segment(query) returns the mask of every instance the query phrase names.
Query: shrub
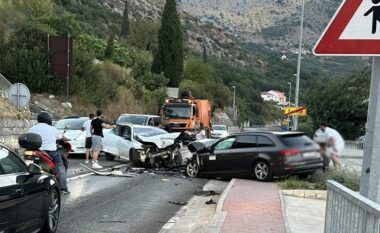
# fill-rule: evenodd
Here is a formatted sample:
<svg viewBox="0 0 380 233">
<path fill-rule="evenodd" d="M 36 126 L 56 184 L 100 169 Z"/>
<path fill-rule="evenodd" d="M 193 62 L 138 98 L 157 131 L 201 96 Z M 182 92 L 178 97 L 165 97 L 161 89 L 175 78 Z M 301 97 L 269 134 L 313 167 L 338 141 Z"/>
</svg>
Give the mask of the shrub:
<svg viewBox="0 0 380 233">
<path fill-rule="evenodd" d="M 304 179 L 301 179 L 296 176 L 292 176 L 286 179 L 282 180 L 278 182 L 279 187 L 283 189 L 300 189 L 321 190 L 326 190 L 327 188 L 326 184 L 327 180 L 333 180 L 341 184 L 354 191 L 359 191 L 360 185 L 360 177 L 358 171 L 351 168 L 347 168 L 343 168 L 331 169 L 326 172 L 318 171 Z"/>
</svg>

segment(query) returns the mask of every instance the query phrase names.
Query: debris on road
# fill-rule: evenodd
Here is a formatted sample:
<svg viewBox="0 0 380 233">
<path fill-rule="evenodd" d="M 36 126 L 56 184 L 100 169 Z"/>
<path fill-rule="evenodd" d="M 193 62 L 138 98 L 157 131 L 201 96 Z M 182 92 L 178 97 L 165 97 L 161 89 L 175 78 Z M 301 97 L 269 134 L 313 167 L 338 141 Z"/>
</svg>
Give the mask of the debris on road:
<svg viewBox="0 0 380 233">
<path fill-rule="evenodd" d="M 215 204 L 216 204 L 215 200 L 214 202 L 213 199 L 209 199 L 211 200 L 205 202 L 206 205 Z"/>
<path fill-rule="evenodd" d="M 198 191 L 194 192 L 194 195 L 199 196 L 206 196 L 204 197 L 211 196 L 216 196 L 221 194 L 212 190 L 207 190 L 205 191 Z"/>
<path fill-rule="evenodd" d="M 187 202 L 180 202 L 168 201 L 168 203 L 182 206 L 187 205 Z"/>
</svg>

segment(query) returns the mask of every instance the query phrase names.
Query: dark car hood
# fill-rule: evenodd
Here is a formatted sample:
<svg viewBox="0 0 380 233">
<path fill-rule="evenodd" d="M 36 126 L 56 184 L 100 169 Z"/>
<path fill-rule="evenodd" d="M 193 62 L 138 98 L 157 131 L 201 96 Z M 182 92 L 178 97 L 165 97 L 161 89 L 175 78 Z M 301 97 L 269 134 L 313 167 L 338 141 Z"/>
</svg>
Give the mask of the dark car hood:
<svg viewBox="0 0 380 233">
<path fill-rule="evenodd" d="M 202 140 L 193 142 L 188 145 L 188 148 L 192 153 L 197 152 L 202 152 L 207 151 L 207 148 L 209 148 L 219 140 L 213 139 L 204 139 Z"/>
</svg>

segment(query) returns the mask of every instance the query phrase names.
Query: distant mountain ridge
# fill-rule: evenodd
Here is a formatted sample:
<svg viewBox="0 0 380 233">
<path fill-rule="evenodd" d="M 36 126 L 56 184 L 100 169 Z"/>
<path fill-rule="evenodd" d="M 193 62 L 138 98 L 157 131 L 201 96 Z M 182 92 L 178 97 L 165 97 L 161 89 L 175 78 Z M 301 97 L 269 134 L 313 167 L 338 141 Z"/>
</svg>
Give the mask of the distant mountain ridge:
<svg viewBox="0 0 380 233">
<path fill-rule="evenodd" d="M 178 0 L 180 10 L 186 12 L 200 20 L 200 22 L 209 22 L 214 24 L 224 32 L 234 36 L 243 42 L 268 45 L 268 47 L 283 50 L 296 50 L 299 39 L 299 35 L 302 0 L 236 0 L 232 1 L 228 0 Z M 341 0 L 320 0 L 316 1 L 306 0 L 305 5 L 304 40 L 305 47 L 309 49 L 314 45 L 333 14 L 341 2 Z"/>
</svg>

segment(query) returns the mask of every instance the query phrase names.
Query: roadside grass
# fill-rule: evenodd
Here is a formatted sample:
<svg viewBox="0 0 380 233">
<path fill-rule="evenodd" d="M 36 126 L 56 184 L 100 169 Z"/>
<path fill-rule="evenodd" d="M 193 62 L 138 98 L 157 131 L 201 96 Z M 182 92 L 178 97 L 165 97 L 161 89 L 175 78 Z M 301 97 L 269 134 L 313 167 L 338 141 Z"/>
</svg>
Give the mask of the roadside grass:
<svg viewBox="0 0 380 233">
<path fill-rule="evenodd" d="M 321 171 L 316 172 L 303 179 L 297 176 L 293 176 L 277 181 L 278 186 L 282 189 L 296 189 L 317 190 L 327 190 L 326 183 L 327 180 L 333 180 L 341 184 L 354 191 L 359 191 L 360 183 L 360 174 L 355 169 L 349 168 L 344 167 L 342 168 L 332 168 L 325 172 Z"/>
</svg>

